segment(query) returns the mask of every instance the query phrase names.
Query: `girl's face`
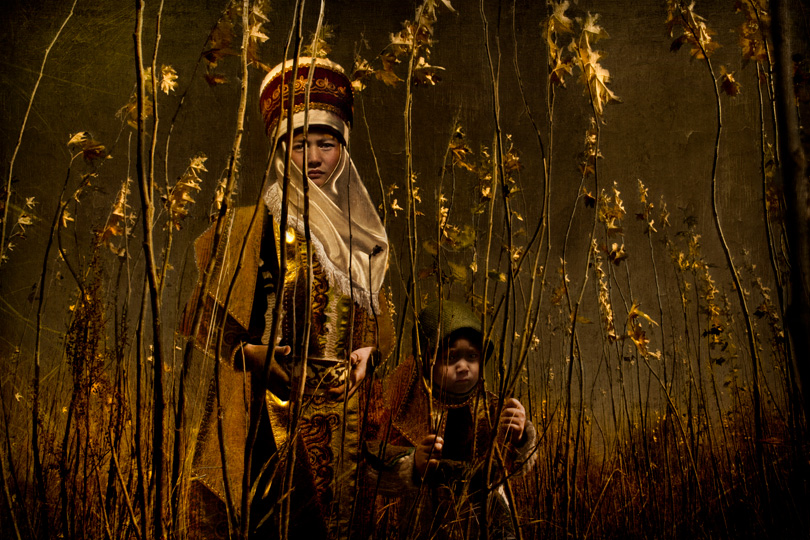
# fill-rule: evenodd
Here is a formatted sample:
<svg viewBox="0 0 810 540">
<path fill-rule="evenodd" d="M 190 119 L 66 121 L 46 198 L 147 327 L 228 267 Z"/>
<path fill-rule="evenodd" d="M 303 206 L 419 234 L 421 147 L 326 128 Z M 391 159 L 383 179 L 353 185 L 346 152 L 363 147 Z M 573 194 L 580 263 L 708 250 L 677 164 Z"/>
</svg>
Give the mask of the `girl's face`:
<svg viewBox="0 0 810 540">
<path fill-rule="evenodd" d="M 304 167 L 304 151 L 306 148 L 306 168 L 308 178 L 320 188 L 328 180 L 338 164 L 342 146 L 337 138 L 327 131 L 314 128 L 309 130 L 306 139 L 303 133 L 296 134 L 293 140 L 291 156 L 294 163 L 303 171 Z"/>
<path fill-rule="evenodd" d="M 441 388 L 457 394 L 464 394 L 473 389 L 478 382 L 481 362 L 481 350 L 465 337 L 459 337 L 440 351 L 433 368 L 433 381 Z"/>
</svg>

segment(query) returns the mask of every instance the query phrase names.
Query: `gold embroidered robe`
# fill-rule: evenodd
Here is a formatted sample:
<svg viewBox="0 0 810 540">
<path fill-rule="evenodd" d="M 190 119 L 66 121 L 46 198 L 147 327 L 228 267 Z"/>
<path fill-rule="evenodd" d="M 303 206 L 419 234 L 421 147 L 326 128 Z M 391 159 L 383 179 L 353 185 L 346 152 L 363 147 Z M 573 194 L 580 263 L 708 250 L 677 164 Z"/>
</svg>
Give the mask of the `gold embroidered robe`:
<svg viewBox="0 0 810 540">
<path fill-rule="evenodd" d="M 227 470 L 236 511 L 240 508 L 244 450 L 250 418 L 246 411 L 253 398 L 263 401 L 257 440 L 254 444 L 251 477 L 254 489 L 250 531 L 259 526 L 262 537 L 274 537 L 278 530 L 280 487 L 289 454 L 288 428 L 291 406 L 285 391 L 272 392 L 254 376 L 234 369 L 231 360 L 240 343 L 260 343 L 269 324 L 267 314 L 279 297 L 282 302 L 282 317 L 277 345 L 290 345 L 294 352 L 279 364 L 289 375 L 299 370 L 304 321 L 311 321 L 305 394 L 301 407 L 291 499 L 290 538 L 345 538 L 349 525 L 359 449 L 357 393 L 347 401 L 329 392 L 343 386 L 349 376 L 348 353 L 361 347 L 376 346 L 384 358 L 392 348 L 393 328 L 385 299 L 380 295 L 381 312 L 377 317 L 331 287 L 314 253 L 312 288 L 307 288 L 306 245 L 302 236 L 291 231 L 282 234 L 273 218 L 261 214 L 251 228 L 252 207 L 235 209 L 228 247 L 223 242 L 214 250 L 212 229 L 203 234 L 196 243 L 197 264 L 202 272 L 211 256 L 217 256 L 214 283 L 202 294 L 199 287 L 186 309 L 182 329 L 187 336 L 192 332 L 191 319 L 198 302 L 204 301 L 204 323 L 197 334 L 195 345 L 202 350 L 217 332 L 224 332 L 220 386 L 224 402 L 222 414 Z M 190 530 L 197 537 L 226 537 L 225 496 L 213 384 L 194 454 L 190 507 Z M 272 259 L 283 245 L 288 259 L 282 293 L 267 292 L 275 281 Z M 223 316 L 225 294 L 237 267 L 243 239 L 246 247 L 227 310 Z M 310 314 L 304 313 L 307 294 L 311 298 Z"/>
</svg>

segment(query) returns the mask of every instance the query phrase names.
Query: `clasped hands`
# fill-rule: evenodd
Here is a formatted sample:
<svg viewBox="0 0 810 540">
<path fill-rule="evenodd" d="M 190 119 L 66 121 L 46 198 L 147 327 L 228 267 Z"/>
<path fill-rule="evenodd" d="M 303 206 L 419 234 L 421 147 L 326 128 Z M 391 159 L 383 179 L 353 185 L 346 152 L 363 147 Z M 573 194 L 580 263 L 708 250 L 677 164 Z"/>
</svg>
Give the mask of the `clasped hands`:
<svg viewBox="0 0 810 540">
<path fill-rule="evenodd" d="M 355 392 L 367 374 L 369 359 L 375 347 L 364 347 L 351 352 L 349 360 L 351 368 L 347 384 L 349 385 L 348 393 L 349 397 Z M 253 374 L 264 373 L 268 350 L 268 345 L 244 344 L 241 348 L 243 359 L 243 365 L 235 364 L 237 369 L 241 368 Z M 269 367 L 267 384 L 270 389 L 281 386 L 289 389 L 290 379 L 289 374 L 281 367 L 280 360 L 291 353 L 291 348 L 287 346 L 276 346 Z M 336 398 L 342 397 L 346 391 L 346 384 L 328 390 L 328 394 Z"/>
<path fill-rule="evenodd" d="M 525 408 L 517 399 L 511 398 L 504 403 L 504 407 L 499 418 L 497 433 L 497 441 L 502 442 L 507 442 L 516 446 L 520 444 L 523 438 L 526 422 Z M 441 458 L 444 439 L 434 433 L 423 438 L 417 445 L 414 452 L 414 463 L 415 471 L 420 479 L 424 479 L 428 473 L 434 471 L 438 466 Z"/>
</svg>

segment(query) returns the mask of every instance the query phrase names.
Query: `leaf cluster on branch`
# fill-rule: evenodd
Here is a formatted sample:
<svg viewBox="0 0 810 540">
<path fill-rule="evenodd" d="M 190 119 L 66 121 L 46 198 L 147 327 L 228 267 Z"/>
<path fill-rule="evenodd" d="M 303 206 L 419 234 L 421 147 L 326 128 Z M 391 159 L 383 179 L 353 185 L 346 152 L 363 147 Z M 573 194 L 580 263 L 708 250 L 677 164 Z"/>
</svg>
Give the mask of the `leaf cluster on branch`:
<svg viewBox="0 0 810 540">
<path fill-rule="evenodd" d="M 374 69 L 371 64 L 360 56 L 356 55 L 351 77 L 354 90 L 358 92 L 364 89 L 368 80 L 373 77 L 389 86 L 396 86 L 404 80 L 395 70 L 402 63 L 410 64 L 410 84 L 433 86 L 442 79 L 440 73 L 445 68 L 429 64 L 431 49 L 434 43 L 434 26 L 438 19 L 438 11 L 441 5 L 452 13 L 456 13 L 449 0 L 427 0 L 417 8 L 415 19 L 403 21 L 402 30 L 390 34 L 390 41 L 376 58 L 380 64 L 380 68 Z"/>
</svg>

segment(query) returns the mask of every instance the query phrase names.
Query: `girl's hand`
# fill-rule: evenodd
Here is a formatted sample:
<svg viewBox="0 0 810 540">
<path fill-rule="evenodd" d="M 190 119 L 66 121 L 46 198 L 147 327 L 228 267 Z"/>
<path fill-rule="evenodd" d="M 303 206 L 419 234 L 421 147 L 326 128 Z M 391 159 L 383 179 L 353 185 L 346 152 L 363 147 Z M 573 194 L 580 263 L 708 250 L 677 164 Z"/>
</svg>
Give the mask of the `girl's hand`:
<svg viewBox="0 0 810 540">
<path fill-rule="evenodd" d="M 350 370 L 348 381 L 349 388 L 348 393 L 349 397 L 353 395 L 365 378 L 368 371 L 368 363 L 372 353 L 376 348 L 371 346 L 357 349 L 351 353 L 349 358 Z M 345 384 L 338 387 L 330 389 L 329 393 L 337 398 L 342 398 L 345 391 Z"/>
<path fill-rule="evenodd" d="M 525 409 L 521 403 L 515 398 L 510 398 L 504 403 L 504 407 L 500 416 L 498 428 L 498 439 L 506 442 L 510 442 L 514 445 L 519 445 L 524 433 L 526 422 L 526 416 Z"/>
<path fill-rule="evenodd" d="M 365 347 L 356 350 L 351 353 L 350 358 L 351 371 L 349 377 L 350 389 L 349 393 L 351 394 L 364 379 L 368 371 L 368 362 L 374 350 L 374 347 Z"/>
<path fill-rule="evenodd" d="M 415 449 L 414 456 L 414 467 L 420 479 L 424 479 L 427 473 L 434 470 L 438 466 L 441 456 L 441 452 L 443 445 L 443 439 L 436 435 L 428 435 L 419 442 Z"/>
</svg>

